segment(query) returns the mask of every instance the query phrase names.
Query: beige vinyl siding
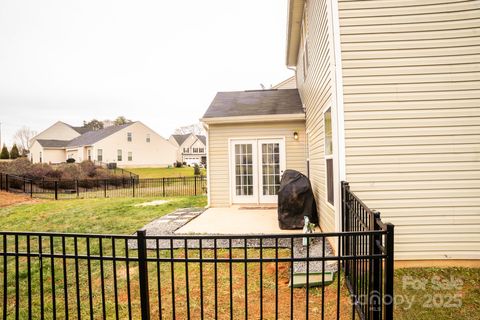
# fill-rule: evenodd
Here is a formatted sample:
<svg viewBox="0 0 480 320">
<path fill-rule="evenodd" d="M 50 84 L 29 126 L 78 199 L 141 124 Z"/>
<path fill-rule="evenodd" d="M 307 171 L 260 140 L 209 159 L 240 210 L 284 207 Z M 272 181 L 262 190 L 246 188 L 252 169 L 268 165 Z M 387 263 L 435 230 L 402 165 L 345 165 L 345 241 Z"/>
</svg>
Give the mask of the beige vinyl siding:
<svg viewBox="0 0 480 320">
<path fill-rule="evenodd" d="M 300 171 L 306 175 L 306 166 L 305 125 L 305 121 L 291 121 L 287 122 L 254 123 L 232 124 L 223 124 L 209 125 L 208 134 L 208 153 L 209 183 L 210 207 L 224 207 L 230 205 L 229 158 L 229 139 L 237 138 L 254 139 L 259 139 L 265 137 L 270 138 L 274 137 L 285 138 L 286 168 Z M 294 132 L 298 132 L 299 136 L 299 140 L 294 140 L 293 135 Z"/>
<path fill-rule="evenodd" d="M 420 1 L 408 0 L 339 1 L 345 119 L 346 173 L 352 189 L 370 207 L 381 211 L 385 220 L 396 224 L 396 259 L 480 259 L 480 13 L 480 1 L 428 0 Z"/>
<path fill-rule="evenodd" d="M 293 89 L 297 88 L 296 77 L 294 76 L 291 77 L 283 81 L 272 87 L 274 89 Z"/>
<path fill-rule="evenodd" d="M 102 151 L 103 162 L 116 162 L 119 167 L 163 167 L 172 166 L 176 160 L 177 149 L 174 145 L 140 122 L 135 122 L 129 126 L 120 130 L 105 138 L 91 145 L 93 149 L 92 154 L 93 159 L 97 159 L 98 155 L 98 150 L 101 149 Z M 132 140 L 130 143 L 127 139 L 127 132 L 132 132 Z M 118 161 L 118 150 L 122 150 L 122 161 Z M 128 161 L 128 152 L 132 152 L 132 161 Z M 146 135 L 150 135 L 150 142 L 146 142 Z"/>
<path fill-rule="evenodd" d="M 306 127 L 308 138 L 308 144 L 310 164 L 310 178 L 317 203 L 321 227 L 323 231 L 336 231 L 335 222 L 335 210 L 327 201 L 325 157 L 324 156 L 324 143 L 323 112 L 330 108 L 335 112 L 335 107 L 333 94 L 334 72 L 332 37 L 332 24 L 329 5 L 329 1 L 323 0 L 319 1 L 308 1 L 306 14 L 307 24 L 309 68 L 304 82 L 303 58 L 304 53 L 303 40 L 300 44 L 297 67 L 297 83 L 299 91 L 306 109 Z"/>
</svg>

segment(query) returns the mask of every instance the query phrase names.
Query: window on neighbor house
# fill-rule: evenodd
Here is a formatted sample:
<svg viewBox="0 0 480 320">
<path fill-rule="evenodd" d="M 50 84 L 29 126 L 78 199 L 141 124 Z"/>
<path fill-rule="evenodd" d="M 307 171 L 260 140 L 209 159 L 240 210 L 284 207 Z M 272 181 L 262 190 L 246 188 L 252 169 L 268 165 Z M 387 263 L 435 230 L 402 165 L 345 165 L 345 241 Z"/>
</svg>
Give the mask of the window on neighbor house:
<svg viewBox="0 0 480 320">
<path fill-rule="evenodd" d="M 91 152 L 90 148 L 87 152 L 87 155 L 88 161 L 91 161 Z"/>
<path fill-rule="evenodd" d="M 117 161 L 122 161 L 122 151 L 123 150 L 119 149 L 117 151 Z"/>
<path fill-rule="evenodd" d="M 333 143 L 332 126 L 331 109 L 329 108 L 324 114 L 324 144 L 326 179 L 327 199 L 330 204 L 334 205 L 334 185 L 333 162 Z"/>
<path fill-rule="evenodd" d="M 39 152 L 39 162 L 42 163 L 42 152 Z"/>
<path fill-rule="evenodd" d="M 183 152 L 185 153 L 189 153 L 189 148 L 183 148 Z"/>
<path fill-rule="evenodd" d="M 150 134 L 147 134 L 146 138 L 146 142 L 149 143 L 150 143 Z"/>
<path fill-rule="evenodd" d="M 127 141 L 130 142 L 132 141 L 132 134 L 133 133 L 129 132 L 127 134 Z"/>
<path fill-rule="evenodd" d="M 103 151 L 102 149 L 98 149 L 97 152 L 97 161 L 102 162 L 103 160 Z"/>
<path fill-rule="evenodd" d="M 132 152 L 128 152 L 128 161 L 132 161 L 133 157 Z"/>
<path fill-rule="evenodd" d="M 199 148 L 199 153 L 204 153 L 204 148 Z"/>
<path fill-rule="evenodd" d="M 193 148 L 193 153 L 198 153 L 198 148 Z"/>
</svg>

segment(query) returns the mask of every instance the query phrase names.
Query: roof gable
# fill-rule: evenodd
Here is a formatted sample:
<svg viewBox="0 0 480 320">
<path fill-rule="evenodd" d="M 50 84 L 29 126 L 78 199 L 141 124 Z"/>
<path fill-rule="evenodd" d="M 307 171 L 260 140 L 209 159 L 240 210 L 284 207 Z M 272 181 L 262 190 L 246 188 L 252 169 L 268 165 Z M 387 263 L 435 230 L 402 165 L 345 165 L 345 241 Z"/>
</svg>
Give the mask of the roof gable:
<svg viewBox="0 0 480 320">
<path fill-rule="evenodd" d="M 198 139 L 199 140 L 205 145 L 206 145 L 206 136 L 202 135 L 196 135 L 196 136 Z"/>
<path fill-rule="evenodd" d="M 172 135 L 172 136 L 178 144 L 180 147 L 191 135 L 191 133 L 187 134 L 180 134 L 182 135 L 176 134 Z"/>
</svg>

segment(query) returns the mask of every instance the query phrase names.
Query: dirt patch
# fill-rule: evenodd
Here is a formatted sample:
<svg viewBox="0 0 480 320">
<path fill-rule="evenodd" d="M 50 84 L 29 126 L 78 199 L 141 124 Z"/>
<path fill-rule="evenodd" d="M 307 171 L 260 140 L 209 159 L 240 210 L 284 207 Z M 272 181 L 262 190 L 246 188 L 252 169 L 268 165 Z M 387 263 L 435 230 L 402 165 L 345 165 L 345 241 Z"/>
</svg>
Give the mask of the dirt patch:
<svg viewBox="0 0 480 320">
<path fill-rule="evenodd" d="M 137 207 L 156 206 L 161 205 L 167 203 L 171 201 L 168 200 L 153 200 L 155 201 L 147 202 L 134 205 Z"/>
<path fill-rule="evenodd" d="M 5 192 L 1 191 L 3 192 L 0 192 L 0 207 L 7 207 L 12 205 L 28 203 L 36 203 L 41 201 L 37 199 L 32 199 L 31 197 L 24 195 L 20 194 L 16 194 Z"/>
</svg>

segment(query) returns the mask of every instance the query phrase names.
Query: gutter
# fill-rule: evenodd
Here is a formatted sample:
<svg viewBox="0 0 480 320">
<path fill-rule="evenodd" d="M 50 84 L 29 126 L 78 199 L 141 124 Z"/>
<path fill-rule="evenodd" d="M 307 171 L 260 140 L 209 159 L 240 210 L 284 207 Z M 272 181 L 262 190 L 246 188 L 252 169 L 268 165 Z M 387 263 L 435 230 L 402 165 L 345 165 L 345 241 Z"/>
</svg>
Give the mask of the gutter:
<svg viewBox="0 0 480 320">
<path fill-rule="evenodd" d="M 305 121 L 305 113 L 297 113 L 293 114 L 266 115 L 246 116 L 233 116 L 227 117 L 205 118 L 201 118 L 200 121 L 208 126 L 212 124 L 223 124 L 246 123 L 255 123 L 276 122 L 280 122 L 301 120 Z"/>
</svg>

